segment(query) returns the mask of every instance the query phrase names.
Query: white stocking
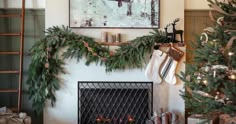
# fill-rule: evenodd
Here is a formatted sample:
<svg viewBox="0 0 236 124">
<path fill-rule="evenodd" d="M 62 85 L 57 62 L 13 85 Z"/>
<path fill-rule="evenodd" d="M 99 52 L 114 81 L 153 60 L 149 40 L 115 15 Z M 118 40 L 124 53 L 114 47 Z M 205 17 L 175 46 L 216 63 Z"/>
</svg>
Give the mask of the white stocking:
<svg viewBox="0 0 236 124">
<path fill-rule="evenodd" d="M 150 60 L 145 71 L 145 75 L 147 78 L 155 83 L 160 84 L 162 82 L 162 78 L 161 78 L 159 73 L 159 69 L 161 65 L 167 56 L 167 54 L 159 50 L 154 50 L 154 51 Z"/>
</svg>

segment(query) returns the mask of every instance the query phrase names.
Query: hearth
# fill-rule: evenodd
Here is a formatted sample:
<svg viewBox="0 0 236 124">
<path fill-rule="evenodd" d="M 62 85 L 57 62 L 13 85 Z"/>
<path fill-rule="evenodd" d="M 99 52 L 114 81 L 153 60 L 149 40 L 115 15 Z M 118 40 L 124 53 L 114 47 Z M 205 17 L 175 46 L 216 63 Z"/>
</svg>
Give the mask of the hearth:
<svg viewBox="0 0 236 124">
<path fill-rule="evenodd" d="M 90 81 L 79 81 L 78 84 L 78 124 L 128 124 L 132 121 L 132 124 L 145 124 L 146 120 L 150 119 L 152 113 L 153 89 L 153 82 L 104 82 L 98 81 L 94 82 Z"/>
</svg>

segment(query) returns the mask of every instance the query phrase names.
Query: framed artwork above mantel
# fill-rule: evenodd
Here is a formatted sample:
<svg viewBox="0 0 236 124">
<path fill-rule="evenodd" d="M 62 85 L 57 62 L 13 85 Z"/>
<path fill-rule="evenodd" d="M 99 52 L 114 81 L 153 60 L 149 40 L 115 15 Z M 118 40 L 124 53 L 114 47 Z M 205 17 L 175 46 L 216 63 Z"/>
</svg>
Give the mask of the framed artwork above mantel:
<svg viewBox="0 0 236 124">
<path fill-rule="evenodd" d="M 74 28 L 159 28 L 160 18 L 160 0 L 69 0 L 69 27 Z"/>
</svg>

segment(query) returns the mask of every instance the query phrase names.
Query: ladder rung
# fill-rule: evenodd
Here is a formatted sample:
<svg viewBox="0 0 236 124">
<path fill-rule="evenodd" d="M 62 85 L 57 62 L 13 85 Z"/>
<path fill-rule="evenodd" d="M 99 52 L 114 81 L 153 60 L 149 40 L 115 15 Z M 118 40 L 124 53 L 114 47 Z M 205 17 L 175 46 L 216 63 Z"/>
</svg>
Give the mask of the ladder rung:
<svg viewBox="0 0 236 124">
<path fill-rule="evenodd" d="M 0 18 L 13 17 L 21 17 L 21 15 L 19 14 L 0 14 Z"/>
<path fill-rule="evenodd" d="M 0 92 L 5 93 L 18 93 L 18 89 L 0 89 Z"/>
<path fill-rule="evenodd" d="M 9 55 L 10 54 L 17 55 L 21 53 L 16 51 L 16 52 L 11 51 L 13 52 L 0 52 L 0 54 L 4 55 L 5 54 Z"/>
<path fill-rule="evenodd" d="M 22 34 L 20 33 L 0 33 L 0 36 L 20 36 Z"/>
<path fill-rule="evenodd" d="M 20 72 L 16 70 L 13 71 L 0 71 L 0 74 L 18 74 Z"/>
</svg>

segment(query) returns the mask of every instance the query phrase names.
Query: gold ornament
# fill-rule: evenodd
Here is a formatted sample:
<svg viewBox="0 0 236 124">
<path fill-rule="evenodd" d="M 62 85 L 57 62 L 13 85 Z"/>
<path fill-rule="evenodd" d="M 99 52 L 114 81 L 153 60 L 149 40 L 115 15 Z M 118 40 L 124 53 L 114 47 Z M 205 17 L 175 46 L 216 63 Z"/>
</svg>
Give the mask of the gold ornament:
<svg viewBox="0 0 236 124">
<path fill-rule="evenodd" d="M 204 83 L 207 87 L 208 83 L 208 82 L 205 78 L 203 81 L 203 85 Z"/>
</svg>

